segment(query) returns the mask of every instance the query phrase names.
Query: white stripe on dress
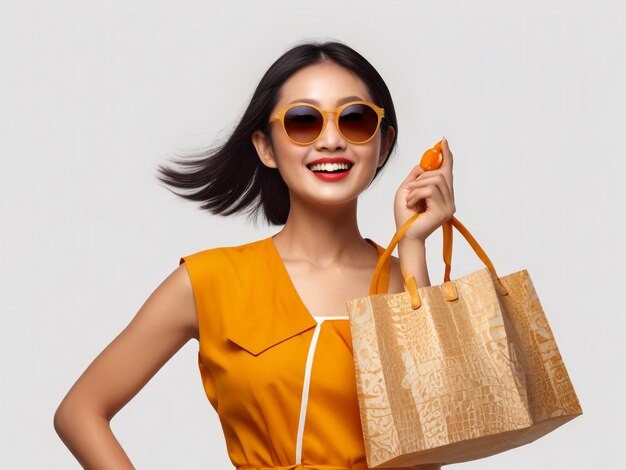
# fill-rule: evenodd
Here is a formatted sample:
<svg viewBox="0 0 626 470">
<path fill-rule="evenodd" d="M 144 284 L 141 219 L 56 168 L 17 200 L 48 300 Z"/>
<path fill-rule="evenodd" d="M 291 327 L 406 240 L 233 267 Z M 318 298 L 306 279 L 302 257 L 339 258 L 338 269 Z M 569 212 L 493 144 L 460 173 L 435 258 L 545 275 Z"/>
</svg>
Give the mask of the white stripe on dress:
<svg viewBox="0 0 626 470">
<path fill-rule="evenodd" d="M 321 325 L 325 320 L 334 319 L 348 319 L 349 315 L 326 316 L 312 315 L 317 322 L 310 344 L 307 356 L 302 393 L 301 404 L 296 445 L 296 464 L 302 464 L 302 449 L 303 437 L 306 413 L 307 408 L 311 374 L 312 367 L 316 346 L 321 329 Z"/>
</svg>

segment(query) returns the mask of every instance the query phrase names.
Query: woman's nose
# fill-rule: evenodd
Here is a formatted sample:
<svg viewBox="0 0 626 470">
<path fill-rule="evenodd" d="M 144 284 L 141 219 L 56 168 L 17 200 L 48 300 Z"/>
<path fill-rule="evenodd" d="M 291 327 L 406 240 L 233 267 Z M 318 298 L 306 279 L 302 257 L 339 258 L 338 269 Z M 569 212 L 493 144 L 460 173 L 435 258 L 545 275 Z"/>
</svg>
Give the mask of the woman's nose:
<svg viewBox="0 0 626 470">
<path fill-rule="evenodd" d="M 316 148 L 326 148 L 332 150 L 345 147 L 346 142 L 340 133 L 334 118 L 333 114 L 329 113 L 326 124 L 316 142 Z"/>
</svg>

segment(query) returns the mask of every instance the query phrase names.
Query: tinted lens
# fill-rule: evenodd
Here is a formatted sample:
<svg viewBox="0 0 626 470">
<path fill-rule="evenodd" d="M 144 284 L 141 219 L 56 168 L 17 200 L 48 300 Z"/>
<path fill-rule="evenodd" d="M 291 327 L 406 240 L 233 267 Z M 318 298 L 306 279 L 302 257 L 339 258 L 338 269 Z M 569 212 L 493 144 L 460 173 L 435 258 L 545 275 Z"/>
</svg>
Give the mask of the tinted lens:
<svg viewBox="0 0 626 470">
<path fill-rule="evenodd" d="M 323 123 L 323 118 L 317 110 L 308 106 L 300 105 L 289 109 L 285 115 L 284 122 L 285 129 L 290 138 L 299 143 L 307 143 L 316 139 L 321 131 Z"/>
<path fill-rule="evenodd" d="M 349 139 L 356 142 L 364 142 L 374 135 L 378 126 L 378 115 L 374 109 L 364 104 L 355 104 L 347 107 L 343 110 L 339 118 L 339 124 L 341 132 Z"/>
</svg>

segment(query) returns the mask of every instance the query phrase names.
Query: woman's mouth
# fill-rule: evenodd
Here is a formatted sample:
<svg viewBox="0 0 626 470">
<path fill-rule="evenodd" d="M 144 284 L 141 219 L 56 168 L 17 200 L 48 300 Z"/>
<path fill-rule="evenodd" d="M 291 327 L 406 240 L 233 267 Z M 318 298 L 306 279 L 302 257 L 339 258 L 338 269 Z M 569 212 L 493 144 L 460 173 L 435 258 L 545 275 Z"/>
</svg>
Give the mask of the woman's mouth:
<svg viewBox="0 0 626 470">
<path fill-rule="evenodd" d="M 353 165 L 349 163 L 320 163 L 306 166 L 319 178 L 325 181 L 336 181 L 342 179 L 348 175 Z"/>
</svg>

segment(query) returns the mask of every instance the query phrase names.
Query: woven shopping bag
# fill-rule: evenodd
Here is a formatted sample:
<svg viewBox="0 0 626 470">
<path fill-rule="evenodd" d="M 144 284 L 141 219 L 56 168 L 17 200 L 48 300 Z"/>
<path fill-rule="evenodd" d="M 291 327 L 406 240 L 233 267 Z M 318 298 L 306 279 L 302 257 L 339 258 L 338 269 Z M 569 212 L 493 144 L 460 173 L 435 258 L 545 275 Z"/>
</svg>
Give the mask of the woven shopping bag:
<svg viewBox="0 0 626 470">
<path fill-rule="evenodd" d="M 419 212 L 407 221 L 397 232 L 380 258 L 373 276 L 368 296 L 347 301 L 352 340 L 359 408 L 368 468 L 400 467 L 431 463 L 450 464 L 482 458 L 532 442 L 581 414 L 582 410 L 527 269 L 499 277 L 488 257 L 469 232 L 454 216 L 443 227 L 445 274 L 443 284 L 417 288 L 414 278 L 403 273 L 405 292 L 387 294 L 392 251 L 413 221 L 419 217 Z M 486 267 L 454 280 L 449 279 L 452 248 L 452 226 L 460 232 Z"/>
</svg>

